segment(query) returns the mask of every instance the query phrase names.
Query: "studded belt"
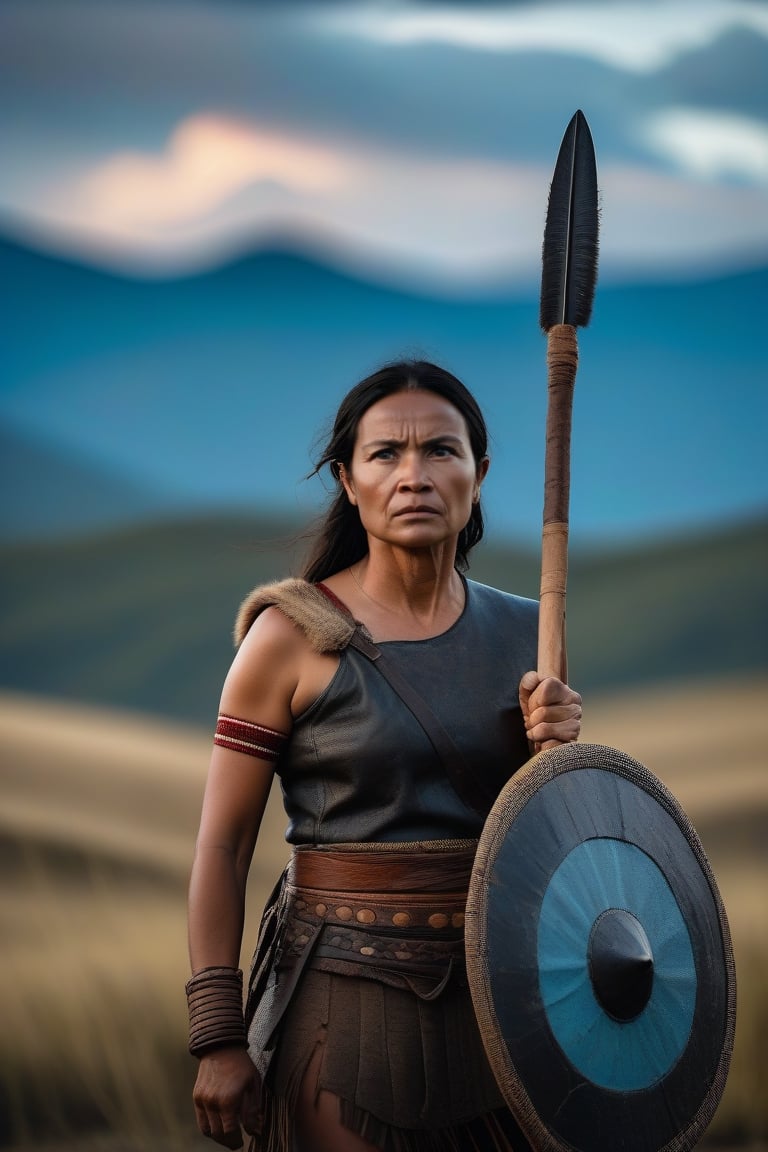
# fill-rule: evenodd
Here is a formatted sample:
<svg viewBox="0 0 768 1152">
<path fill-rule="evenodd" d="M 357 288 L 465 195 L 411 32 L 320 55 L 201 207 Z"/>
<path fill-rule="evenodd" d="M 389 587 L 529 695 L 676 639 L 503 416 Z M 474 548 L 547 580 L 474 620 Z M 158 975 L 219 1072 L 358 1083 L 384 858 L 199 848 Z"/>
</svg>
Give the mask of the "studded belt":
<svg viewBox="0 0 768 1152">
<path fill-rule="evenodd" d="M 466 899 L 466 891 L 447 894 L 385 894 L 379 893 L 357 894 L 353 900 L 348 893 L 294 887 L 289 885 L 287 890 L 290 896 L 294 915 L 312 921 L 321 921 L 328 925 L 342 928 L 385 929 L 425 929 L 432 931 L 463 928 Z"/>
<path fill-rule="evenodd" d="M 399 986 L 405 985 L 428 997 L 439 994 L 453 971 L 463 970 L 464 956 L 463 933 L 467 886 L 475 847 L 462 844 L 458 849 L 419 851 L 420 845 L 402 851 L 297 849 L 287 870 L 285 891 L 286 909 L 280 967 L 292 967 L 296 964 L 318 969 L 369 976 Z M 415 882 L 427 886 L 427 890 L 413 891 Z M 325 881 L 322 885 L 305 883 L 308 879 Z M 360 891 L 364 883 L 370 890 Z"/>
</svg>

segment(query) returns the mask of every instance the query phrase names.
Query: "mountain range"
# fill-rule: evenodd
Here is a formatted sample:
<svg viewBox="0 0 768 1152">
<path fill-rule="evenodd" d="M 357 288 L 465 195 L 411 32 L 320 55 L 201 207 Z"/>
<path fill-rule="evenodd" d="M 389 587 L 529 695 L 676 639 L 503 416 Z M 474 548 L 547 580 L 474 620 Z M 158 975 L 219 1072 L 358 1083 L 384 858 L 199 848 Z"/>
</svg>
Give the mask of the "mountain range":
<svg viewBox="0 0 768 1152">
<path fill-rule="evenodd" d="M 312 446 L 347 388 L 382 361 L 407 354 L 438 360 L 460 375 L 478 396 L 491 428 L 493 466 L 484 490 L 490 535 L 532 543 L 539 532 L 544 413 L 546 404 L 545 352 L 535 288 L 483 296 L 425 296 L 406 286 L 367 282 L 283 246 L 183 280 L 141 280 L 104 272 L 8 240 L 0 243 L 0 364 L 2 538 L 16 540 L 80 532 L 172 513 L 199 515 L 224 510 L 307 518 L 326 494 L 320 481 L 302 482 L 312 467 Z M 717 526 L 768 507 L 768 479 L 764 465 L 768 355 L 757 335 L 768 300 L 768 267 L 734 276 L 686 283 L 599 285 L 591 326 L 581 331 L 572 459 L 572 534 L 576 540 L 610 543 Z"/>
</svg>

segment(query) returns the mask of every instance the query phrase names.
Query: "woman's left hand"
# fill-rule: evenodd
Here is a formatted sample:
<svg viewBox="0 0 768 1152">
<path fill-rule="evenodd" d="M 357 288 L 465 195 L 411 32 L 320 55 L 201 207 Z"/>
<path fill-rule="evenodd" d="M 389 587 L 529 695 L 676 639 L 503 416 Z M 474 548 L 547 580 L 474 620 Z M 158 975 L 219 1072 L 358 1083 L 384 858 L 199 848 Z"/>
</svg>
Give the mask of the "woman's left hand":
<svg viewBox="0 0 768 1152">
<path fill-rule="evenodd" d="M 556 677 L 541 677 L 536 671 L 529 671 L 522 677 L 519 690 L 519 697 L 528 739 L 536 752 L 577 740 L 580 732 L 582 712 L 582 697 Z"/>
</svg>

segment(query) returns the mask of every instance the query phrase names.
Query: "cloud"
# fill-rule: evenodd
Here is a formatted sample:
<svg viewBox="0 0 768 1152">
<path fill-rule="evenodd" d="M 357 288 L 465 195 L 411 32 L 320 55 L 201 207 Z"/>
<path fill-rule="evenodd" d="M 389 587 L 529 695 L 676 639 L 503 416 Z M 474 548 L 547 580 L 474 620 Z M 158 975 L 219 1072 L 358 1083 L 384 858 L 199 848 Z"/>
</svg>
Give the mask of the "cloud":
<svg viewBox="0 0 768 1152">
<path fill-rule="evenodd" d="M 707 273 L 732 267 L 735 260 L 742 267 L 757 266 L 768 258 L 768 215 L 765 210 L 765 188 L 760 186 L 707 183 L 679 174 L 672 174 L 629 165 L 608 165 L 601 170 L 600 179 L 602 205 L 601 224 L 601 275 L 616 273 L 623 279 L 629 275 L 679 275 L 681 269 Z"/>
<path fill-rule="evenodd" d="M 282 239 L 363 274 L 455 292 L 537 280 L 548 187 L 560 136 L 575 107 L 585 108 L 596 141 L 604 220 L 601 276 L 648 274 L 654 258 L 660 271 L 727 265 L 733 270 L 765 257 L 768 112 L 762 80 L 768 51 L 768 5 L 742 0 L 588 3 L 462 4 L 377 3 L 268 6 L 115 0 L 107 6 L 87 0 L 5 0 L 4 15 L 10 34 L 0 38 L 0 127 L 7 161 L 0 171 L 0 223 L 11 233 L 116 269 L 159 275 L 195 271 Z"/>
<path fill-rule="evenodd" d="M 332 143 L 265 129 L 262 124 L 201 112 L 177 125 L 161 153 L 122 152 L 106 157 L 63 186 L 52 184 L 34 210 L 37 228 L 67 244 L 85 248 L 98 262 L 169 274 L 214 262 L 245 246 L 292 238 L 318 249 L 336 262 L 394 277 L 404 270 L 409 279 L 433 284 L 446 276 L 449 280 L 479 283 L 513 279 L 529 272 L 533 258 L 538 258 L 549 176 L 537 167 L 485 160 L 449 159 L 338 140 Z"/>
<path fill-rule="evenodd" d="M 496 53 L 542 51 L 581 55 L 634 72 L 649 72 L 666 65 L 681 53 L 705 46 L 725 31 L 742 26 L 768 37 L 768 12 L 764 4 L 745 0 L 658 0 L 649 2 L 519 4 L 514 6 L 467 5 L 459 8 L 448 5 L 421 6 L 405 4 L 363 4 L 354 9 L 340 6 L 318 13 L 317 26 L 336 36 L 355 37 L 397 46 L 432 43 Z"/>
<path fill-rule="evenodd" d="M 210 113 L 184 119 L 172 135 L 163 154 L 149 155 L 134 151 L 115 154 L 86 175 L 74 195 L 82 200 L 83 207 L 95 213 L 102 225 L 151 231 L 203 219 L 248 185 L 272 181 L 289 193 L 321 194 L 337 191 L 348 178 L 343 158 L 326 147 L 304 140 L 293 140 L 239 121 Z"/>
<path fill-rule="evenodd" d="M 162 153 L 120 153 L 106 157 L 66 188 L 50 186 L 48 202 L 38 205 L 37 224 L 50 243 L 86 251 L 95 262 L 144 274 L 171 275 L 212 265 L 246 249 L 276 242 L 293 242 L 342 267 L 371 277 L 451 293 L 537 283 L 551 165 L 439 157 L 373 146 L 363 149 L 342 139 L 331 143 L 266 130 L 258 123 L 201 112 L 177 125 Z M 768 225 L 763 187 L 706 183 L 686 175 L 609 162 L 599 168 L 603 205 L 601 276 L 674 269 L 680 262 L 699 268 L 720 264 L 734 249 L 747 262 L 768 254 Z"/>
<path fill-rule="evenodd" d="M 667 108 L 649 119 L 645 126 L 643 133 L 648 146 L 680 168 L 686 169 L 695 176 L 713 180 L 722 177 L 736 177 L 755 183 L 768 184 L 768 125 L 745 117 L 722 112 L 702 111 L 690 108 Z"/>
</svg>

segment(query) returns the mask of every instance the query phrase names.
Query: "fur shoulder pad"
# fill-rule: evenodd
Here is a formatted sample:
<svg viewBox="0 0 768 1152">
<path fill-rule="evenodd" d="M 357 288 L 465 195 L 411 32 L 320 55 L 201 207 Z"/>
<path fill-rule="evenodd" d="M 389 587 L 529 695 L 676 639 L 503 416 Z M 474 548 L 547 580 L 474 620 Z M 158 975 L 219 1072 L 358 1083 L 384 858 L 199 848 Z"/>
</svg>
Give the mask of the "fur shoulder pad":
<svg viewBox="0 0 768 1152">
<path fill-rule="evenodd" d="M 292 578 L 255 588 L 242 603 L 237 615 L 234 631 L 235 646 L 239 646 L 259 613 L 268 606 L 276 606 L 297 626 L 304 632 L 313 649 L 320 653 L 339 651 L 347 646 L 356 628 L 354 620 L 337 608 L 327 596 L 315 586 L 302 579 Z"/>
</svg>

